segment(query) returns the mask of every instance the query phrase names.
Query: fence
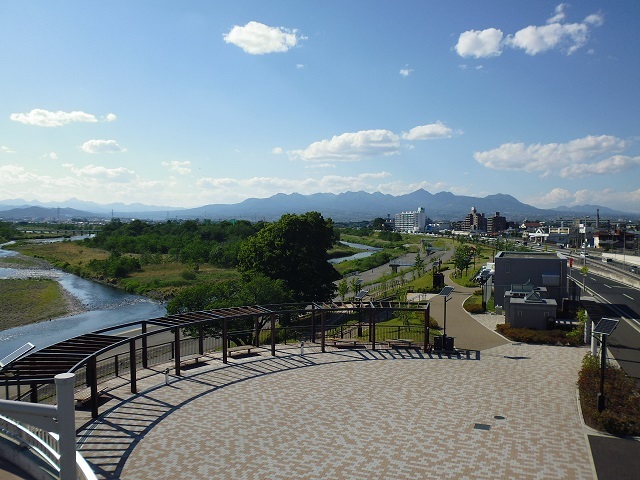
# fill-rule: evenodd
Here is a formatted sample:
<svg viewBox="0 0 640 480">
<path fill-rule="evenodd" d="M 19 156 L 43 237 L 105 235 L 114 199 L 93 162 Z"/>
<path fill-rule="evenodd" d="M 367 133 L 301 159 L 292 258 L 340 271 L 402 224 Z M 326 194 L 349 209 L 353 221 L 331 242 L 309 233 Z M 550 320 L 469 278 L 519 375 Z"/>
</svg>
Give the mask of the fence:
<svg viewBox="0 0 640 480">
<path fill-rule="evenodd" d="M 96 476 L 84 459 L 76 450 L 74 392 L 75 374 L 65 373 L 55 376 L 57 406 L 35 404 L 5 400 L 0 400 L 0 428 L 5 435 L 5 442 L 9 442 L 17 448 L 10 448 L 8 444 L 0 452 L 8 460 L 37 478 L 39 471 L 38 464 L 43 465 L 50 474 L 62 480 L 95 480 Z"/>
</svg>

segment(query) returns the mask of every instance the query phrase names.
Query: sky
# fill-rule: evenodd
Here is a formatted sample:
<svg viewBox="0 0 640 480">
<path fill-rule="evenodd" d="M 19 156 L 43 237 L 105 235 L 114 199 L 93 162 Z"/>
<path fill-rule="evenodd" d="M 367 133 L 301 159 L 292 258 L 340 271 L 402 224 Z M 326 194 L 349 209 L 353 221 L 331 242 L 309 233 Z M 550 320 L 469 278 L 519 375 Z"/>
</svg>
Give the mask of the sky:
<svg viewBox="0 0 640 480">
<path fill-rule="evenodd" d="M 335 193 L 361 191 L 401 195 L 420 189 L 481 197 L 502 192 L 539 208 L 593 204 L 640 214 L 640 28 L 640 1 L 606 1 L 422 0 L 224 1 L 58 1 L 0 0 L 0 198 L 59 203 L 74 197 L 84 201 L 182 207 L 237 203 L 249 197 L 262 198 L 279 193 Z"/>
</svg>

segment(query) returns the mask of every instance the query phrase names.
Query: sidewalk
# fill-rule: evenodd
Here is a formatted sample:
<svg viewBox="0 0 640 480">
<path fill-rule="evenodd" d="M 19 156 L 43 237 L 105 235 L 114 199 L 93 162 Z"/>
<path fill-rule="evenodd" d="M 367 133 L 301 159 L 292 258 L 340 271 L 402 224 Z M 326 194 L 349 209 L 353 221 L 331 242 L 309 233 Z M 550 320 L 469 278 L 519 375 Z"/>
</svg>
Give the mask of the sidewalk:
<svg viewBox="0 0 640 480">
<path fill-rule="evenodd" d="M 205 479 L 326 479 L 395 478 L 492 479 L 595 479 L 583 426 L 576 406 L 575 379 L 584 349 L 508 344 L 483 351 L 481 361 L 440 358 L 411 350 L 336 350 L 320 353 L 318 347 L 307 347 L 302 357 L 298 348 L 279 348 L 275 358 L 265 351 L 255 356 L 237 357 L 226 367 L 214 358 L 163 385 L 162 375 L 144 380 L 151 383 L 143 393 L 130 397 L 123 391 L 123 401 L 80 432 L 81 452 L 96 468 L 101 478 L 139 479 L 176 478 Z"/>
</svg>

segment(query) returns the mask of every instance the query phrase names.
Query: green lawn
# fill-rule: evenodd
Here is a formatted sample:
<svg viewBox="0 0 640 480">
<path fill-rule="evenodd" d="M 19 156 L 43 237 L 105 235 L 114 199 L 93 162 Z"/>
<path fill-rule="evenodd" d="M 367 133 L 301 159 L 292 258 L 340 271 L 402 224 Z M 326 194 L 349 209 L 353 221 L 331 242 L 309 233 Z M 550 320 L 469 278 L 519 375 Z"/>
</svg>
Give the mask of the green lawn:
<svg viewBox="0 0 640 480">
<path fill-rule="evenodd" d="M 5 279 L 0 281 L 0 320 L 0 330 L 3 330 L 35 322 L 64 316 L 70 313 L 69 305 L 63 295 L 63 289 L 56 281 L 48 279 Z"/>
</svg>

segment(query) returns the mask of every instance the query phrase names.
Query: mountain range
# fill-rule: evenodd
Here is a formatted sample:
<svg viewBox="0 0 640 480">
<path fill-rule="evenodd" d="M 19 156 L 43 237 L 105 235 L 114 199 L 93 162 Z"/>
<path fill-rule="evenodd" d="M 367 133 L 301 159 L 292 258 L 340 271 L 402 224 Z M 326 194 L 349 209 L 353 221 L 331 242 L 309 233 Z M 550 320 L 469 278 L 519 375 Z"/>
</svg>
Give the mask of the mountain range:
<svg viewBox="0 0 640 480">
<path fill-rule="evenodd" d="M 215 220 L 236 219 L 273 221 L 286 213 L 303 213 L 309 211 L 317 211 L 337 222 L 361 221 L 381 217 L 393 216 L 401 211 L 414 211 L 419 207 L 425 207 L 427 216 L 434 220 L 462 220 L 473 208 L 489 217 L 498 212 L 509 220 L 520 221 L 526 219 L 551 220 L 577 218 L 588 216 L 594 219 L 598 211 L 601 218 L 615 220 L 625 218 L 637 218 L 637 214 L 626 213 L 595 205 L 588 205 L 567 207 L 563 206 L 552 209 L 540 209 L 519 201 L 511 195 L 497 194 L 481 197 L 455 195 L 449 192 L 430 193 L 423 189 L 408 194 L 395 196 L 389 194 L 361 192 L 299 194 L 277 194 L 267 198 L 250 198 L 236 204 L 212 204 L 194 208 L 183 208 L 116 203 L 104 205 L 72 199 L 57 203 L 27 202 L 21 199 L 0 201 L 0 220 L 18 220 L 22 219 L 67 221 L 73 218 L 106 219 L 113 217 L 125 219 L 132 218 L 161 221 L 171 219 L 210 219 Z"/>
</svg>

